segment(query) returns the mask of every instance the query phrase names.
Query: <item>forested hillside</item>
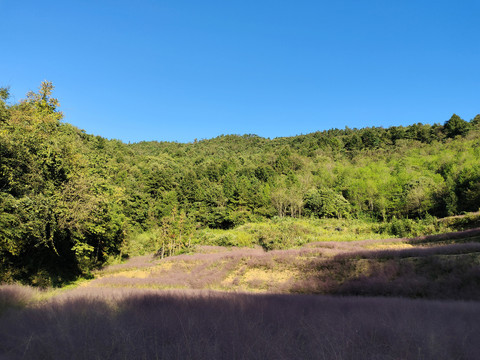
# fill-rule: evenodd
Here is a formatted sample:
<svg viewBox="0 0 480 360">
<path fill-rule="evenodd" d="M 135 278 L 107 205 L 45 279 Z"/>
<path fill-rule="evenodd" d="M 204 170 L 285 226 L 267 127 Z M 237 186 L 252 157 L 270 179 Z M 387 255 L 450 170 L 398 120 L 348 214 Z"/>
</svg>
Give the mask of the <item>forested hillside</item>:
<svg viewBox="0 0 480 360">
<path fill-rule="evenodd" d="M 52 95 L 53 85 L 44 81 L 37 93 L 29 93 L 24 101 L 10 103 L 8 89 L 2 87 L 0 96 L 0 282 L 17 280 L 39 285 L 56 285 L 75 278 L 102 264 L 110 257 L 124 256 L 133 235 L 156 229 L 159 237 L 171 242 L 205 228 L 230 229 L 248 222 L 257 222 L 277 217 L 367 219 L 385 224 L 411 219 L 437 218 L 480 210 L 480 114 L 468 122 L 453 114 L 449 120 L 433 125 L 419 123 L 405 127 L 349 129 L 335 129 L 292 137 L 267 139 L 252 135 L 227 135 L 191 143 L 145 142 L 130 144 L 91 135 L 63 121 L 58 102 Z M 400 235 L 394 226 L 378 227 L 394 236 Z"/>
</svg>

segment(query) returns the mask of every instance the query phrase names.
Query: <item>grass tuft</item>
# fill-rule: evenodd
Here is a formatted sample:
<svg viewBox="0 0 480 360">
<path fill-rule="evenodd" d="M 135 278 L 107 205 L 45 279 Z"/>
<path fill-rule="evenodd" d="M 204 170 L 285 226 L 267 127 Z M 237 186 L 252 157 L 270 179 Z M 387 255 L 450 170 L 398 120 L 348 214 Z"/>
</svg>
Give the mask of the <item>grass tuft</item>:
<svg viewBox="0 0 480 360">
<path fill-rule="evenodd" d="M 0 315 L 8 309 L 11 308 L 20 308 L 24 307 L 35 299 L 39 295 L 39 291 L 31 287 L 13 284 L 6 285 L 0 285 Z"/>
</svg>

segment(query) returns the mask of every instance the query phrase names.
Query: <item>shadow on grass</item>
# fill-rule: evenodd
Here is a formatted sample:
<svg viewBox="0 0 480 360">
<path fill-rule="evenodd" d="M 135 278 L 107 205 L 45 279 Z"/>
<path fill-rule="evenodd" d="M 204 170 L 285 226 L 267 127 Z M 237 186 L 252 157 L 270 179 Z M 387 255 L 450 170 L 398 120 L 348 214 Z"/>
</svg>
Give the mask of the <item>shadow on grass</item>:
<svg viewBox="0 0 480 360">
<path fill-rule="evenodd" d="M 480 349 L 477 342 L 480 329 L 480 308 L 477 302 L 448 302 L 386 298 L 328 297 L 308 295 L 260 295 L 191 291 L 177 291 L 163 292 L 143 290 L 129 291 L 117 289 L 84 289 L 53 301 L 21 310 L 9 310 L 0 317 L 0 359 L 229 359 L 451 359 L 456 358 L 473 359 L 480 358 Z"/>
<path fill-rule="evenodd" d="M 148 257 L 133 259 L 128 263 L 113 266 L 103 270 L 100 277 L 91 282 L 90 286 L 107 287 L 167 288 L 204 289 L 245 290 L 281 293 L 310 293 L 338 295 L 391 296 L 418 298 L 468 300 L 480 300 L 480 228 L 462 232 L 405 239 L 366 240 L 355 242 L 316 242 L 299 249 L 264 251 L 260 249 L 224 249 L 211 253 L 200 253 L 192 255 L 183 255 L 161 260 Z M 388 249 L 370 250 L 383 247 Z"/>
<path fill-rule="evenodd" d="M 480 300 L 480 243 L 473 242 L 437 246 L 395 250 L 361 251 L 339 254 L 329 259 L 316 259 L 306 264 L 303 271 L 308 275 L 305 280 L 301 280 L 292 285 L 292 290 L 298 292 L 346 295 L 385 296 L 397 296 L 418 298 L 445 299 Z"/>
</svg>

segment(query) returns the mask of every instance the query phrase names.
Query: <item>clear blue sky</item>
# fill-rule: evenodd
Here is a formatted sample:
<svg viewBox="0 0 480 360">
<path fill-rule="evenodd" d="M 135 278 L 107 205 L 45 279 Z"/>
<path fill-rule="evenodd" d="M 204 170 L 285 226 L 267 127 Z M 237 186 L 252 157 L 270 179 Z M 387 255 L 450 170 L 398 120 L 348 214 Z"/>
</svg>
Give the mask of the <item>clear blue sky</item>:
<svg viewBox="0 0 480 360">
<path fill-rule="evenodd" d="M 132 142 L 147 140 L 188 142 L 220 135 L 252 133 L 265 137 L 289 136 L 332 128 L 403 125 L 415 123 L 443 123 L 455 112 L 467 121 L 480 112 L 480 0 L 427 1 L 423 0 L 381 1 L 296 1 L 228 0 L 210 1 L 158 0 L 42 1 L 0 0 L 0 86 L 11 86 L 12 100 L 19 101 L 30 90 L 35 90 L 43 79 L 52 81 L 66 121 L 93 134 Z"/>
</svg>

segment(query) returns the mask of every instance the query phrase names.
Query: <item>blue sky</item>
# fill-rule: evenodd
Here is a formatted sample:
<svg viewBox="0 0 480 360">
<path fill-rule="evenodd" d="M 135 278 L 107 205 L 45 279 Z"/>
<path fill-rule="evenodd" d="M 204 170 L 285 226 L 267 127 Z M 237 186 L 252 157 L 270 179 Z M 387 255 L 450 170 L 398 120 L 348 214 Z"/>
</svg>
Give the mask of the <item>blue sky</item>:
<svg viewBox="0 0 480 360">
<path fill-rule="evenodd" d="M 443 123 L 455 112 L 467 121 L 480 112 L 480 0 L 444 1 L 409 0 L 397 1 L 283 1 L 241 0 L 224 1 L 144 0 L 24 1 L 0 0 L 0 31 L 2 35 L 0 59 L 0 86 L 10 86 L 13 102 L 22 99 L 29 90 L 36 90 L 42 80 L 52 81 L 66 121 L 93 134 L 133 142 L 148 140 L 188 142 L 228 134 L 255 134 L 265 137 L 291 136 L 332 128 L 403 125 L 415 123 Z"/>
</svg>

